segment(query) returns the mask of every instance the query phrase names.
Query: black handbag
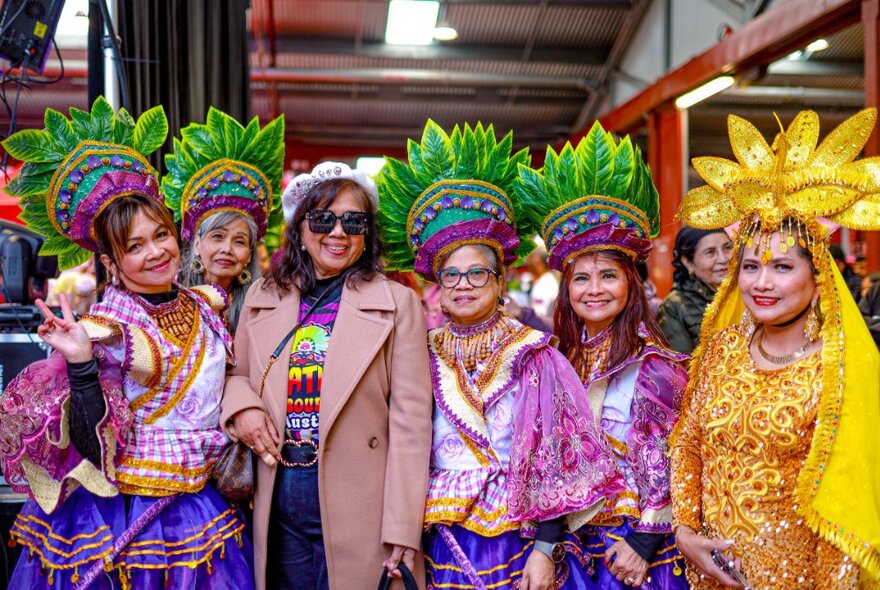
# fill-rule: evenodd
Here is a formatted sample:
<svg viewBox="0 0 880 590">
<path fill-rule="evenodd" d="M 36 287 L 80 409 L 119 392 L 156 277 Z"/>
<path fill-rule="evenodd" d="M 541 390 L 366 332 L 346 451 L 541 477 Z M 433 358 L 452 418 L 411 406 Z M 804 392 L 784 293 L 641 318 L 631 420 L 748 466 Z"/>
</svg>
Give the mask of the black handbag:
<svg viewBox="0 0 880 590">
<path fill-rule="evenodd" d="M 406 565 L 402 561 L 398 564 L 398 568 L 401 574 L 405 590 L 418 590 L 418 586 L 412 573 Z M 389 589 L 394 578 L 391 577 L 387 569 L 383 568 L 382 574 L 379 581 L 378 590 L 387 590 Z"/>
<path fill-rule="evenodd" d="M 228 499 L 235 501 L 242 501 L 250 498 L 254 494 L 255 485 L 253 452 L 247 445 L 240 441 L 236 441 L 226 446 L 212 468 L 211 474 L 218 492 Z M 283 351 L 288 342 L 311 314 L 313 310 L 317 308 L 326 295 L 335 290 L 337 283 L 333 282 L 318 298 L 315 302 L 306 312 L 296 325 L 282 340 L 272 353 L 266 367 L 263 371 L 258 396 L 262 398 L 266 379 L 269 371 Z"/>
</svg>

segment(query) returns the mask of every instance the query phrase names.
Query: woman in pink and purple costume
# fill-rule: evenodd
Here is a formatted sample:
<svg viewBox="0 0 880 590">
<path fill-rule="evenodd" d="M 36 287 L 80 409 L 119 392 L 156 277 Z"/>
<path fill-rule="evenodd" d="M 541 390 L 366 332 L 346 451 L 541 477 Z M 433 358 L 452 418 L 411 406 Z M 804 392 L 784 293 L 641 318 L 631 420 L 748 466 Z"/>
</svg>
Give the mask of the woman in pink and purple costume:
<svg viewBox="0 0 880 590">
<path fill-rule="evenodd" d="M 0 397 L 0 456 L 3 472 L 14 489 L 31 494 L 11 530 L 12 539 L 25 548 L 11 579 L 10 588 L 184 588 L 244 590 L 252 588 L 250 544 L 242 538 L 245 523 L 208 482 L 208 470 L 228 441 L 219 427 L 219 398 L 231 354 L 229 337 L 217 312 L 225 308 L 225 296 L 217 289 L 188 290 L 173 283 L 180 261 L 175 225 L 159 194 L 156 173 L 144 157 L 164 143 L 168 125 L 161 108 L 150 109 L 136 122 L 123 110 L 117 113 L 100 97 L 89 112 L 72 111 L 73 124 L 58 112 L 46 111 L 47 131 L 26 131 L 3 142 L 8 152 L 26 162 L 14 190 L 25 196 L 23 220 L 49 238 L 44 249 L 58 254 L 61 267 L 73 266 L 97 251 L 111 278 L 99 303 L 77 323 L 63 301 L 63 318 L 57 318 L 42 304 L 45 320 L 38 335 L 57 350 L 50 359 L 28 366 Z M 23 149 L 37 140 L 45 144 L 40 153 Z"/>
<path fill-rule="evenodd" d="M 435 404 L 431 464 L 425 519 L 425 547 L 429 588 L 551 590 L 594 588 L 584 573 L 585 549 L 571 532 L 595 513 L 617 487 L 613 455 L 591 415 L 581 384 L 568 362 L 553 348 L 551 335 L 526 327 L 500 311 L 504 267 L 530 248 L 520 245 L 534 233 L 527 224 L 517 225 L 518 204 L 508 197 L 518 167 L 529 163 L 526 150 L 511 155 L 512 134 L 497 143 L 492 126 L 455 128 L 450 136 L 429 120 L 420 145 L 410 141 L 408 164 L 388 158 L 380 179 L 380 227 L 384 229 L 390 268 L 412 269 L 440 285 L 441 303 L 450 321 L 428 334 Z"/>
<path fill-rule="evenodd" d="M 548 147 L 543 174 L 521 167 L 518 196 L 533 221 L 540 224 L 542 236 L 550 251 L 549 266 L 562 272 L 562 285 L 554 319 L 560 349 L 579 373 L 594 415 L 601 416 L 601 426 L 617 457 L 616 467 L 626 484 L 581 531 L 581 538 L 593 557 L 587 571 L 600 588 L 687 589 L 682 560 L 671 533 L 672 514 L 666 440 L 679 414 L 681 397 L 687 383 L 686 356 L 671 351 L 652 317 L 635 264 L 646 259 L 659 218 L 658 196 L 647 167 L 627 136 L 618 144 L 597 122 L 576 148 L 567 143 L 558 155 Z"/>
</svg>

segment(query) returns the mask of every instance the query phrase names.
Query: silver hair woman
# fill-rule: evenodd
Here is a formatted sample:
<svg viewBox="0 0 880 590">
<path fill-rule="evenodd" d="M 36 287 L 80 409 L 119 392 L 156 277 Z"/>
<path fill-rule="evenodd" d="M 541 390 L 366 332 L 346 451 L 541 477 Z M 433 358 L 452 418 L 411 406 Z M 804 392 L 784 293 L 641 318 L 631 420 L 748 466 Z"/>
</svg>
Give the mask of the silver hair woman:
<svg viewBox="0 0 880 590">
<path fill-rule="evenodd" d="M 255 253 L 257 230 L 256 224 L 251 218 L 236 212 L 228 211 L 220 211 L 205 218 L 198 226 L 192 244 L 184 244 L 183 262 L 178 282 L 186 286 L 192 286 L 209 283 L 216 284 L 225 290 L 229 298 L 227 317 L 229 328 L 233 333 L 237 324 L 245 294 L 253 280 L 260 276 L 259 260 Z"/>
</svg>

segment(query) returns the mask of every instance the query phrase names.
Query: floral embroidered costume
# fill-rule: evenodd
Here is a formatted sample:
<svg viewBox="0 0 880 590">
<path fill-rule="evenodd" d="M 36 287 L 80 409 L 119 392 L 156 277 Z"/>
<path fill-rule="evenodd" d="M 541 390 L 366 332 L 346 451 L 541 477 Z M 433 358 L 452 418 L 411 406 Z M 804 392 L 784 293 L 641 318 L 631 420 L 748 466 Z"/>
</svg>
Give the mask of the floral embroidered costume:
<svg viewBox="0 0 880 590">
<path fill-rule="evenodd" d="M 428 531 L 425 538 L 429 588 L 514 588 L 533 547 L 536 522 L 567 518 L 584 521 L 603 505 L 605 490 L 616 490 L 612 453 L 595 426 L 580 383 L 568 362 L 553 348 L 550 335 L 529 328 L 497 312 L 482 323 L 465 327 L 452 322 L 428 334 L 435 402 L 433 442 L 425 520 Z M 509 197 L 518 169 L 530 161 L 525 149 L 511 156 L 512 134 L 496 143 L 493 126 L 455 127 L 450 137 L 432 121 L 427 122 L 421 144 L 409 142 L 409 165 L 389 158 L 378 182 L 380 193 L 379 216 L 389 250 L 389 267 L 401 270 L 413 269 L 435 282 L 443 255 L 465 245 L 484 244 L 496 251 L 500 263 L 509 264 L 528 248 L 529 225 L 518 223 L 519 205 Z M 557 588 L 592 588 L 583 573 L 584 550 L 575 535 L 559 533 L 566 551 L 556 568 Z"/>
<path fill-rule="evenodd" d="M 684 223 L 706 229 L 739 226 L 736 253 L 728 274 L 704 320 L 701 344 L 695 354 L 683 415 L 671 439 L 675 521 L 709 537 L 734 539 L 733 553 L 742 560 L 741 572 L 757 588 L 851 588 L 875 585 L 880 577 L 880 451 L 876 429 L 880 419 L 878 404 L 878 354 L 859 312 L 828 252 L 829 227 L 840 225 L 863 230 L 880 230 L 880 158 L 855 160 L 875 125 L 876 111 L 868 108 L 833 130 L 818 147 L 819 121 L 815 112 L 802 111 L 770 146 L 750 123 L 732 115 L 728 119 L 730 141 L 738 162 L 717 158 L 696 158 L 693 165 L 709 185 L 689 191 L 677 214 Z M 748 351 L 754 330 L 748 311 L 738 320 L 744 306 L 736 278 L 743 249 L 755 250 L 764 262 L 771 260 L 770 235 L 779 232 L 783 254 L 799 242 L 811 252 L 818 295 L 821 349 L 776 370 L 759 369 Z M 688 566 L 688 577 L 696 588 L 719 588 L 714 581 L 700 578 L 698 569 Z"/>
<path fill-rule="evenodd" d="M 96 367 L 97 396 L 105 408 L 90 435 L 95 441 L 94 453 L 76 436 L 86 410 L 73 400 L 78 377 L 60 354 L 28 366 L 0 396 L 0 458 L 4 475 L 14 489 L 31 494 L 11 530 L 12 539 L 25 548 L 12 577 L 10 588 L 161 588 L 251 588 L 250 546 L 242 537 L 244 525 L 233 508 L 207 483 L 210 467 L 228 441 L 219 427 L 219 400 L 231 351 L 229 336 L 216 312 L 225 308 L 225 296 L 214 288 L 170 292 L 168 301 L 156 302 L 112 284 L 81 322 L 91 341 Z M 46 131 L 25 130 L 3 143 L 10 153 L 26 162 L 12 190 L 23 196 L 23 217 L 31 227 L 49 237 L 41 253 L 57 253 L 62 267 L 76 264 L 97 249 L 94 216 L 115 201 L 136 193 L 161 202 L 156 175 L 145 156 L 163 144 L 168 126 L 160 106 L 145 112 L 136 123 L 123 108 L 117 115 L 103 98 L 97 99 L 89 113 L 71 108 L 72 122 L 53 110 L 46 111 Z M 38 152 L 24 149 L 38 141 L 49 146 Z"/>
<path fill-rule="evenodd" d="M 625 588 L 624 583 L 617 580 L 604 561 L 606 550 L 624 538 L 649 565 L 647 578 L 641 588 L 686 589 L 682 559 L 673 542 L 667 438 L 679 414 L 687 373 L 682 363 L 686 358 L 657 341 L 642 323 L 638 328 L 637 352 L 613 366 L 608 366 L 609 353 L 613 340 L 612 325 L 588 339 L 582 325 L 580 344 L 566 353 L 587 389 L 587 397 L 616 456 L 616 469 L 625 482 L 625 488 L 611 497 L 580 534 L 592 557 L 587 568 L 593 580 L 603 588 Z M 544 168 L 539 172 L 521 166 L 517 194 L 529 216 L 540 226 L 542 236 L 549 250 L 549 266 L 561 271 L 583 254 L 605 250 L 622 251 L 632 262 L 645 261 L 651 248 L 650 237 L 657 232 L 659 220 L 659 199 L 648 168 L 628 136 L 618 143 L 597 122 L 576 147 L 568 142 L 558 154 L 548 147 Z"/>
</svg>

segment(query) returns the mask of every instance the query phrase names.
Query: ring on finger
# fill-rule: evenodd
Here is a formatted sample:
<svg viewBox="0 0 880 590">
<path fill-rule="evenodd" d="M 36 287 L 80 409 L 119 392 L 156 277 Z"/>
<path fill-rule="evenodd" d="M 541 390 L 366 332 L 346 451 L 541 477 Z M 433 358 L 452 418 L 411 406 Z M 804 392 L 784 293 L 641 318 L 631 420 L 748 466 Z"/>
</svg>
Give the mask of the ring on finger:
<svg viewBox="0 0 880 590">
<path fill-rule="evenodd" d="M 635 581 L 633 577 L 629 576 L 628 576 L 624 578 L 623 583 L 628 586 L 629 586 L 633 585 Z"/>
</svg>

